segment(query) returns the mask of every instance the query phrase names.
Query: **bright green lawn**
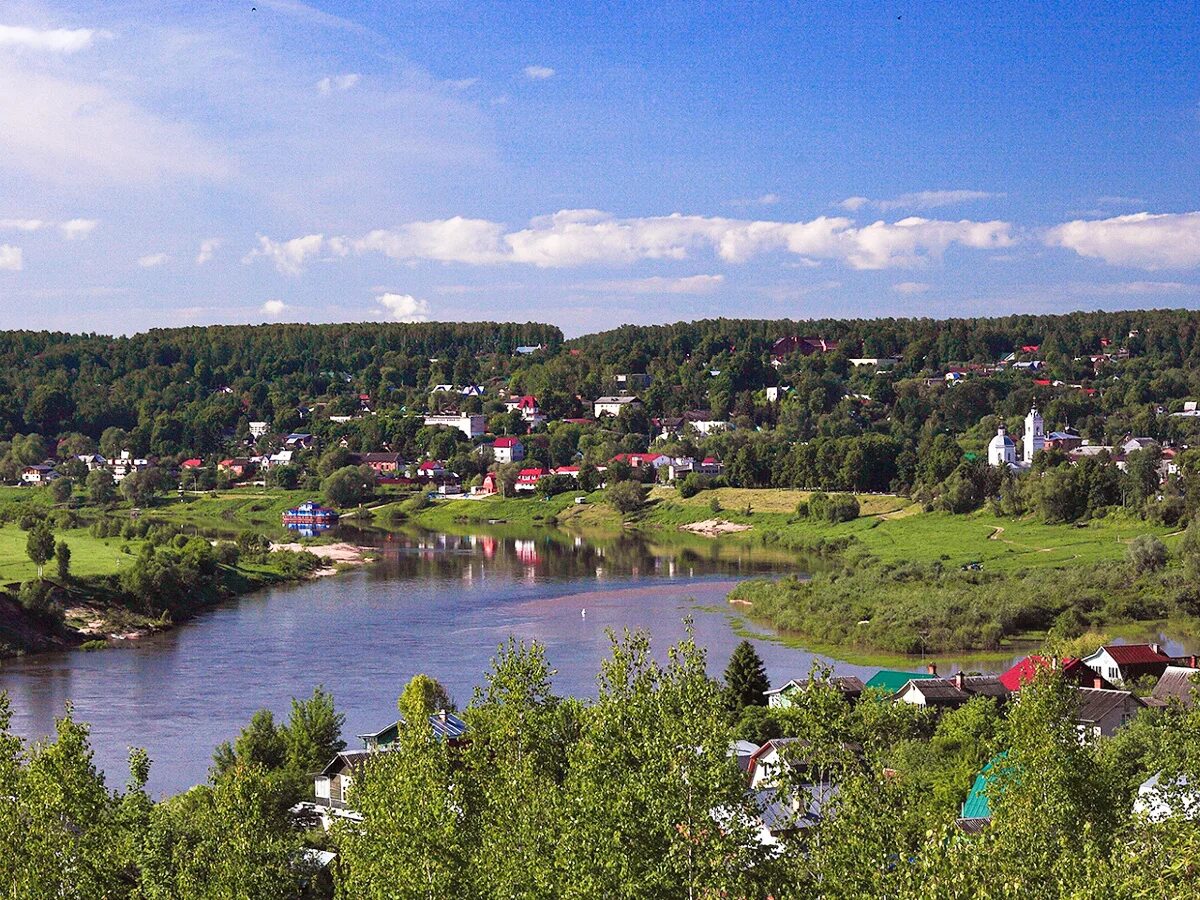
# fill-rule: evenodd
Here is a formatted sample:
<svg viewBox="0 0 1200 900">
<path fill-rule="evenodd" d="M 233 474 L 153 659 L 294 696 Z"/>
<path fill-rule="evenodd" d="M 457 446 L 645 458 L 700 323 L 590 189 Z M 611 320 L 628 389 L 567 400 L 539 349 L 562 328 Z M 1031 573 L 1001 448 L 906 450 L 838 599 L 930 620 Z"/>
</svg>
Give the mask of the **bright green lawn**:
<svg viewBox="0 0 1200 900">
<path fill-rule="evenodd" d="M 92 536 L 86 528 L 55 533 L 57 541 L 66 540 L 71 549 L 71 571 L 74 576 L 83 577 L 107 575 L 116 572 L 121 564 L 126 564 L 133 558 L 119 550 L 126 542 L 119 538 L 100 539 Z M 21 530 L 13 522 L 0 527 L 0 583 L 7 584 L 30 579 L 36 576 L 36 567 L 26 556 L 27 532 Z M 56 572 L 56 563 L 52 559 L 44 569 L 50 573 Z M 137 542 L 132 542 L 135 553 Z"/>
</svg>

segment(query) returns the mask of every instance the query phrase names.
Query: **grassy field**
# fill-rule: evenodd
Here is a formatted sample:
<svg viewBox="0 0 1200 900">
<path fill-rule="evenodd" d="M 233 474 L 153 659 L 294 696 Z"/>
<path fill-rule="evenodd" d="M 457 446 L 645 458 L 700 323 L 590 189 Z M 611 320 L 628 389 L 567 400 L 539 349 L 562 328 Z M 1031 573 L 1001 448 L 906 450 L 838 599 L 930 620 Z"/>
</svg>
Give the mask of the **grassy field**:
<svg viewBox="0 0 1200 900">
<path fill-rule="evenodd" d="M 121 545 L 128 543 L 119 538 L 95 538 L 86 529 L 74 529 L 56 532 L 57 541 L 67 541 L 71 549 L 71 574 L 79 579 L 116 573 L 122 563 L 131 559 L 129 555 L 121 552 Z M 20 530 L 13 522 L 0 527 L 0 583 L 7 584 L 23 581 L 36 577 L 37 570 L 26 554 L 27 532 Z M 52 560 L 45 568 L 47 572 L 54 573 L 56 563 Z M 138 541 L 132 542 L 135 553 Z"/>
</svg>

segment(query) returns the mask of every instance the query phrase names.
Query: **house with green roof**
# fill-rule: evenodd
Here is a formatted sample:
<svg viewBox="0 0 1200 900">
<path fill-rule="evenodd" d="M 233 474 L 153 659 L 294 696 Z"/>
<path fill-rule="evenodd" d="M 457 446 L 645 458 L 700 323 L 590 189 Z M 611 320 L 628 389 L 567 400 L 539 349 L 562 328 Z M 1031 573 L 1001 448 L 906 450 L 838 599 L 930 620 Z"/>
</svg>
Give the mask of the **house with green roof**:
<svg viewBox="0 0 1200 900">
<path fill-rule="evenodd" d="M 910 681 L 916 679 L 928 679 L 937 677 L 935 666 L 930 665 L 931 672 L 919 673 L 905 671 L 881 669 L 865 683 L 865 688 L 870 689 L 880 689 L 894 695 Z"/>
<path fill-rule="evenodd" d="M 1004 771 L 1002 764 L 1007 753 L 1001 751 L 986 763 L 977 776 L 961 808 L 961 815 L 956 824 L 960 829 L 969 833 L 977 832 L 990 820 L 991 814 L 989 798 L 989 790 Z"/>
</svg>

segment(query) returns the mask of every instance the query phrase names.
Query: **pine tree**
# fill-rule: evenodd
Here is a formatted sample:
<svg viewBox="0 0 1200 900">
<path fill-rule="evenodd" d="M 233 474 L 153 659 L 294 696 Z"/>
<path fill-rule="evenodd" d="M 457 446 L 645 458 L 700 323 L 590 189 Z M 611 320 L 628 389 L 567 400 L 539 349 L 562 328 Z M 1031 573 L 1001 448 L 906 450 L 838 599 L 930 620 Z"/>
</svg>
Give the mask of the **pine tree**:
<svg viewBox="0 0 1200 900">
<path fill-rule="evenodd" d="M 725 673 L 726 689 L 730 705 L 735 710 L 739 711 L 749 706 L 765 706 L 767 702 L 765 693 L 770 687 L 763 662 L 750 642 L 744 639 L 733 651 Z"/>
</svg>

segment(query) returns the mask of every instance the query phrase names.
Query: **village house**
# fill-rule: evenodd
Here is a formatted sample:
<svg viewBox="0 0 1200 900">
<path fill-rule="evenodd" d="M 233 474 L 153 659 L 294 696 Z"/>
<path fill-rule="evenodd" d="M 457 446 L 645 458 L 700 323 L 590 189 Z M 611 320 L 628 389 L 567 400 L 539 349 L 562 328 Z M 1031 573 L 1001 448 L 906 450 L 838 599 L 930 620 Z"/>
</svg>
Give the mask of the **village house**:
<svg viewBox="0 0 1200 900">
<path fill-rule="evenodd" d="M 435 738 L 446 741 L 449 747 L 460 747 L 465 745 L 468 728 L 465 722 L 453 713 L 446 710 L 439 710 L 429 716 L 430 728 Z M 398 738 L 400 728 L 407 723 L 404 718 L 400 718 L 376 732 L 366 733 L 358 735 L 367 750 L 381 750 L 392 746 Z"/>
<path fill-rule="evenodd" d="M 505 464 L 525 460 L 525 447 L 518 437 L 498 437 L 490 446 L 496 463 Z"/>
<path fill-rule="evenodd" d="M 1149 705 L 1166 706 L 1176 702 L 1189 710 L 1195 703 L 1197 690 L 1200 686 L 1200 670 L 1193 666 L 1168 665 L 1160 677 L 1147 701 Z M 1195 656 L 1191 660 L 1195 663 Z"/>
<path fill-rule="evenodd" d="M 30 485 L 41 485 L 46 484 L 61 477 L 55 470 L 51 461 L 47 461 L 41 464 L 25 466 L 21 471 L 20 479 L 23 484 Z"/>
<path fill-rule="evenodd" d="M 510 398 L 505 401 L 505 407 L 508 412 L 518 412 L 523 420 L 531 430 L 545 423 L 547 417 L 541 412 L 536 399 L 533 395 L 523 395 L 523 396 Z"/>
<path fill-rule="evenodd" d="M 1172 662 L 1172 658 L 1162 652 L 1158 644 L 1129 644 L 1127 645 L 1106 645 L 1082 659 L 1083 663 L 1118 687 L 1144 676 L 1160 677 Z"/>
<path fill-rule="evenodd" d="M 449 412 L 445 413 L 429 414 L 424 416 L 424 425 L 429 426 L 440 426 L 458 429 L 470 440 L 477 439 L 486 433 L 486 417 L 481 414 L 460 414 L 456 412 Z"/>
<path fill-rule="evenodd" d="M 1082 446 L 1084 442 L 1082 437 L 1069 431 L 1054 431 L 1046 435 L 1044 447 L 1048 450 L 1057 450 L 1068 453 Z"/>
<path fill-rule="evenodd" d="M 297 451 L 311 449 L 315 446 L 316 440 L 312 434 L 304 433 L 291 433 L 285 436 L 283 443 L 284 448 Z"/>
<path fill-rule="evenodd" d="M 122 450 L 117 458 L 111 462 L 112 473 L 114 481 L 120 482 L 128 475 L 134 472 L 143 470 L 149 467 L 149 460 L 142 458 L 136 458 L 129 450 Z"/>
<path fill-rule="evenodd" d="M 274 469 L 279 466 L 284 466 L 292 464 L 294 457 L 295 451 L 291 450 L 279 450 L 266 457 L 262 467 L 266 470 Z"/>
<path fill-rule="evenodd" d="M 1034 680 L 1039 671 L 1050 669 L 1059 673 L 1067 682 L 1078 686 L 1100 688 L 1112 690 L 1116 687 L 1100 674 L 1089 667 L 1081 659 L 1069 657 L 1058 660 L 1034 654 L 1023 658 L 999 676 L 999 680 L 1010 693 L 1019 692 L 1023 686 Z"/>
<path fill-rule="evenodd" d="M 86 466 L 89 473 L 96 470 L 109 467 L 108 459 L 99 454 L 82 454 L 75 457 Z"/>
<path fill-rule="evenodd" d="M 266 421 L 253 421 L 249 423 L 249 433 L 254 440 L 262 437 L 268 433 L 269 425 Z"/>
<path fill-rule="evenodd" d="M 880 669 L 864 684 L 866 689 L 885 691 L 889 695 L 894 695 L 907 685 L 911 680 L 922 679 L 932 679 L 937 677 L 937 669 L 936 664 L 929 663 L 925 673 L 916 673 L 905 671 Z"/>
<path fill-rule="evenodd" d="M 365 465 L 369 467 L 379 476 L 392 476 L 397 474 L 406 466 L 401 454 L 386 452 L 369 452 L 358 454 L 352 454 L 350 458 L 353 465 Z"/>
<path fill-rule="evenodd" d="M 643 402 L 635 395 L 623 395 L 621 396 L 606 396 L 600 397 L 593 402 L 594 417 L 598 419 L 607 416 L 618 416 L 623 409 L 641 408 Z"/>
<path fill-rule="evenodd" d="M 518 475 L 514 487 L 515 490 L 521 492 L 529 492 L 536 491 L 540 479 L 550 474 L 547 469 L 539 466 L 522 469 Z"/>
<path fill-rule="evenodd" d="M 1147 704 L 1129 691 L 1074 687 L 1079 701 L 1074 722 L 1082 738 L 1111 737 L 1118 729 L 1131 721 Z"/>
<path fill-rule="evenodd" d="M 234 480 L 240 480 L 253 472 L 255 465 L 251 459 L 247 458 L 227 458 L 218 462 L 218 471 L 225 473 Z"/>
<path fill-rule="evenodd" d="M 960 688 L 952 680 L 937 678 L 915 678 L 909 680 L 902 688 L 893 695 L 893 701 L 932 708 L 943 709 L 955 708 L 964 704 L 970 699 L 970 695 Z"/>
<path fill-rule="evenodd" d="M 794 679 L 777 688 L 765 691 L 769 708 L 787 708 L 793 705 L 794 698 L 811 688 L 812 683 L 809 679 L 799 680 Z M 866 686 L 857 676 L 836 676 L 829 679 L 828 685 L 839 692 L 843 698 L 852 703 L 859 700 Z M 827 683 L 817 682 L 818 687 Z"/>
<path fill-rule="evenodd" d="M 613 457 L 613 462 L 624 462 L 634 469 L 651 468 L 656 470 L 671 463 L 673 459 L 665 454 L 657 453 L 620 453 Z"/>
</svg>

